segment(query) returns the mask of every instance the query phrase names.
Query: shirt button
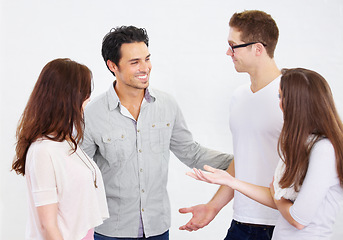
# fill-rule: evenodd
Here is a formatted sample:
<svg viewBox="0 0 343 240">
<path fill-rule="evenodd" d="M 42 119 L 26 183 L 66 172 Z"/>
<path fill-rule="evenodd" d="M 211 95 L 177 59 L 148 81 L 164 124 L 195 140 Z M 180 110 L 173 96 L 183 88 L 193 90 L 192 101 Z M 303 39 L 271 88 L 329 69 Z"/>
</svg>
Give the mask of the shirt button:
<svg viewBox="0 0 343 240">
<path fill-rule="evenodd" d="M 142 191 L 143 194 L 145 192 L 143 188 Z"/>
<path fill-rule="evenodd" d="M 142 151 L 140 148 L 139 150 L 140 154 Z"/>
<path fill-rule="evenodd" d="M 144 212 L 144 208 L 142 208 L 142 212 Z"/>
<path fill-rule="evenodd" d="M 153 124 L 152 127 L 155 127 L 155 124 Z"/>
<path fill-rule="evenodd" d="M 140 131 L 138 128 L 137 132 L 139 133 Z"/>
<path fill-rule="evenodd" d="M 111 138 L 108 138 L 107 141 L 111 141 Z"/>
<path fill-rule="evenodd" d="M 140 172 L 143 172 L 143 169 L 141 167 Z"/>
<path fill-rule="evenodd" d="M 168 128 L 170 125 L 170 123 L 167 123 Z"/>
<path fill-rule="evenodd" d="M 122 135 L 121 138 L 124 138 L 124 135 Z"/>
</svg>

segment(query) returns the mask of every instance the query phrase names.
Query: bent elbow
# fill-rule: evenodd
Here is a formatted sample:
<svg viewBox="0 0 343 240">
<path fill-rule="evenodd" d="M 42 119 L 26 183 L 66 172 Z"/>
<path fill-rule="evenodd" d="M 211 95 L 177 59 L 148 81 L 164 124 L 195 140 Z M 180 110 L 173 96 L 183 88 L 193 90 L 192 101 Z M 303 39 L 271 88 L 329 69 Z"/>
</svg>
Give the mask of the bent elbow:
<svg viewBox="0 0 343 240">
<path fill-rule="evenodd" d="M 41 223 L 40 226 L 42 232 L 44 236 L 46 236 L 52 233 L 57 230 L 58 230 L 58 226 L 56 224 L 48 223 Z"/>
<path fill-rule="evenodd" d="M 41 232 L 44 233 L 44 234 L 48 232 L 50 228 L 47 224 L 43 223 L 41 223 L 40 226 Z"/>
<path fill-rule="evenodd" d="M 305 226 L 295 221 L 294 221 L 292 225 L 297 229 L 300 230 L 302 230 Z"/>
</svg>

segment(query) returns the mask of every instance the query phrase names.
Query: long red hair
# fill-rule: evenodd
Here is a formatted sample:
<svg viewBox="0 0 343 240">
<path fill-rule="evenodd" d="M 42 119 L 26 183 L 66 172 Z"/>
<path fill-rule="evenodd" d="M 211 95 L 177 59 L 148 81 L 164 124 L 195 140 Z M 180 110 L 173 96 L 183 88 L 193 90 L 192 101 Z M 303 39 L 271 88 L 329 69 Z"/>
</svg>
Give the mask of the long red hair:
<svg viewBox="0 0 343 240">
<path fill-rule="evenodd" d="M 82 105 L 85 100 L 90 97 L 92 86 L 92 72 L 85 66 L 69 59 L 55 59 L 44 66 L 34 87 L 24 111 L 19 121 L 16 133 L 17 142 L 16 143 L 16 154 L 12 166 L 12 170 L 15 170 L 17 174 L 25 175 L 25 171 L 26 155 L 31 144 L 39 138 L 46 137 L 55 141 L 62 141 L 66 139 L 72 141 L 75 150 L 78 144 L 82 139 L 84 126 Z"/>
</svg>

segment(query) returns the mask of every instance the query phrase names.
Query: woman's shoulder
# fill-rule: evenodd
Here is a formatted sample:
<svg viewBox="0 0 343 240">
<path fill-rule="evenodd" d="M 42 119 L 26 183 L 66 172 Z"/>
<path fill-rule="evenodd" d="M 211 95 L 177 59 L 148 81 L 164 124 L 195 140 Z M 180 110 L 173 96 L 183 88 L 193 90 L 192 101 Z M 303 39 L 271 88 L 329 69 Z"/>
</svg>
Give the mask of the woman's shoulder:
<svg viewBox="0 0 343 240">
<path fill-rule="evenodd" d="M 330 152 L 334 152 L 334 148 L 331 142 L 328 138 L 322 137 L 324 138 L 319 139 L 313 146 L 312 151 L 316 153 L 321 153 L 328 154 Z"/>
<path fill-rule="evenodd" d="M 309 158 L 310 163 L 309 164 L 313 166 L 317 166 L 318 168 L 322 168 L 327 169 L 327 165 L 333 166 L 334 170 L 335 169 L 336 161 L 335 150 L 331 142 L 328 138 L 322 138 L 316 142 L 313 146 L 310 153 L 310 160 Z"/>
<path fill-rule="evenodd" d="M 30 145 L 29 152 L 36 154 L 50 154 L 54 152 L 56 150 L 61 150 L 61 148 L 66 148 L 66 141 L 64 141 L 60 142 L 51 140 L 45 137 L 41 137 L 43 138 L 39 138 L 36 140 Z"/>
</svg>

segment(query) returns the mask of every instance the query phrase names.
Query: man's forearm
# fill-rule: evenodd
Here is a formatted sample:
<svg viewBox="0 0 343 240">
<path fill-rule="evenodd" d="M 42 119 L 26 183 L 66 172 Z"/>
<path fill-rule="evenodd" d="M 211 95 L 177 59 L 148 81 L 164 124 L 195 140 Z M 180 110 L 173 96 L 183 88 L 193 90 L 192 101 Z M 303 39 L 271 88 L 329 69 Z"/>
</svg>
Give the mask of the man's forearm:
<svg viewBox="0 0 343 240">
<path fill-rule="evenodd" d="M 220 186 L 220 187 L 216 193 L 213 197 L 208 204 L 218 212 L 233 199 L 234 195 L 234 190 L 231 188 L 227 186 Z M 235 176 L 234 165 L 234 160 L 232 160 L 232 161 L 227 170 L 227 171 L 230 175 Z"/>
<path fill-rule="evenodd" d="M 229 187 L 225 186 L 220 186 L 220 187 L 216 193 L 213 197 L 208 204 L 210 206 L 216 210 L 218 212 L 233 199 L 234 194 L 234 190 Z"/>
</svg>

